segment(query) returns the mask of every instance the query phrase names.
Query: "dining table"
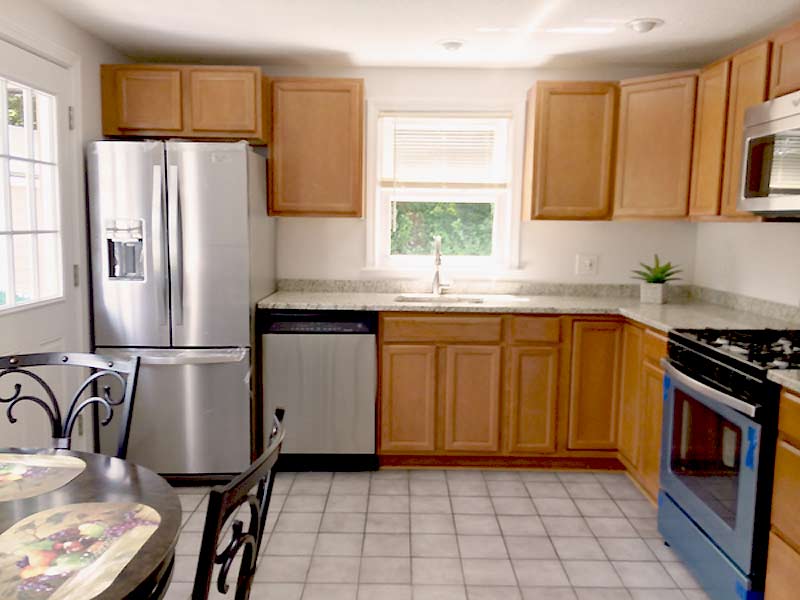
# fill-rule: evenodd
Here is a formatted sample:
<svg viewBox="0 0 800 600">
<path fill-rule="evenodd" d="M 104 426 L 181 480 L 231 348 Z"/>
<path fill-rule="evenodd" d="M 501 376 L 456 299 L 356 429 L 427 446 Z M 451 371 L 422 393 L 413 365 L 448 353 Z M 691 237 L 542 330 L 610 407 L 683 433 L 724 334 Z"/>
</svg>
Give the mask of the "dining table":
<svg viewBox="0 0 800 600">
<path fill-rule="evenodd" d="M 0 448 L 0 598 L 81 598 L 112 599 L 161 597 L 166 590 L 171 579 L 182 516 L 178 495 L 165 479 L 148 469 L 125 460 L 104 455 L 70 450 L 16 448 Z"/>
</svg>

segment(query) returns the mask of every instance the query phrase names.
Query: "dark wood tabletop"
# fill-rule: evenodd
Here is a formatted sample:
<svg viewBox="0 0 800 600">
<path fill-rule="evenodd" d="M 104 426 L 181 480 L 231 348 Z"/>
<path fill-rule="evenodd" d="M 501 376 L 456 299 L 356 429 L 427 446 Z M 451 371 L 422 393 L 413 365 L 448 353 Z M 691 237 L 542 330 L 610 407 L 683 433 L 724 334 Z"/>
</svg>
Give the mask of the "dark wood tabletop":
<svg viewBox="0 0 800 600">
<path fill-rule="evenodd" d="M 160 514 L 161 521 L 157 529 L 115 580 L 97 599 L 147 598 L 158 582 L 171 575 L 171 569 L 182 517 L 178 495 L 162 477 L 145 468 L 123 460 L 99 454 L 63 450 L 0 448 L 0 453 L 65 455 L 78 457 L 86 463 L 86 469 L 66 485 L 53 491 L 29 498 L 0 502 L 0 534 L 21 520 L 38 512 L 68 504 L 90 502 L 135 502 L 150 506 Z"/>
</svg>

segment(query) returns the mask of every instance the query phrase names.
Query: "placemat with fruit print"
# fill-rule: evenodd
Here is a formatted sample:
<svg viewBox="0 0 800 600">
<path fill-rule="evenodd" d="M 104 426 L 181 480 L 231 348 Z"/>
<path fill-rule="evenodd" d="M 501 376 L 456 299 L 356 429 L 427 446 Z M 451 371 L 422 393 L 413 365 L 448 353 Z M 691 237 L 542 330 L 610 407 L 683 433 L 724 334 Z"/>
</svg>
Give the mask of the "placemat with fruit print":
<svg viewBox="0 0 800 600">
<path fill-rule="evenodd" d="M 22 520 L 0 535 L 0 598 L 7 600 L 87 600 L 99 594 L 109 586 L 157 529 L 161 520 L 160 515 L 151 507 L 135 503 L 81 503 L 66 505 L 37 513 Z"/>
<path fill-rule="evenodd" d="M 24 454 L 0 453 L 0 501 L 18 500 L 35 496 L 55 490 L 67 484 L 81 473 L 86 467 L 85 462 L 77 457 L 71 456 Z"/>
</svg>

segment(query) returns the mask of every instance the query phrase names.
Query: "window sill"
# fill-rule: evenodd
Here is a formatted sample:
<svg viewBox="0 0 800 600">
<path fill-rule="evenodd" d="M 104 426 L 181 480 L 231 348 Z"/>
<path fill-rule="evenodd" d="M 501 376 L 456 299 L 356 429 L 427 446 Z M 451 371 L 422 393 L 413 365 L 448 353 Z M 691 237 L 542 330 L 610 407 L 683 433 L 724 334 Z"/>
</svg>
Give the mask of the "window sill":
<svg viewBox="0 0 800 600">
<path fill-rule="evenodd" d="M 4 317 L 4 316 L 37 309 L 61 303 L 65 301 L 64 296 L 58 296 L 60 297 L 23 304 L 21 304 L 6 308 L 0 307 L 0 318 Z"/>
<path fill-rule="evenodd" d="M 504 280 L 525 280 L 525 270 L 518 268 L 488 267 L 446 267 L 442 266 L 441 271 L 443 279 L 447 281 L 454 280 L 483 281 Z M 360 274 L 364 279 L 390 279 L 421 280 L 433 278 L 434 268 L 432 264 L 425 268 L 416 267 L 395 267 L 381 266 L 365 267 L 361 269 Z"/>
</svg>

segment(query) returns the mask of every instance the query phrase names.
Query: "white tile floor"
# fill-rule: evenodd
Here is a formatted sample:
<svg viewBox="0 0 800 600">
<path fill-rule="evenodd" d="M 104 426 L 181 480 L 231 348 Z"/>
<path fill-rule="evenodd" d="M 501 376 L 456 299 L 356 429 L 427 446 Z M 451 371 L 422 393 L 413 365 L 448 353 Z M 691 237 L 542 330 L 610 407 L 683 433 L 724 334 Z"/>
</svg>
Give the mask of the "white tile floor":
<svg viewBox="0 0 800 600">
<path fill-rule="evenodd" d="M 387 470 L 371 473 L 281 473 L 276 480 L 269 519 L 251 598 L 264 600 L 708 600 L 687 569 L 664 544 L 656 529 L 655 509 L 622 473 L 450 470 Z M 179 488 L 185 520 L 177 550 L 176 567 L 168 600 L 185 599 L 190 595 L 205 512 L 205 489 Z"/>
</svg>

